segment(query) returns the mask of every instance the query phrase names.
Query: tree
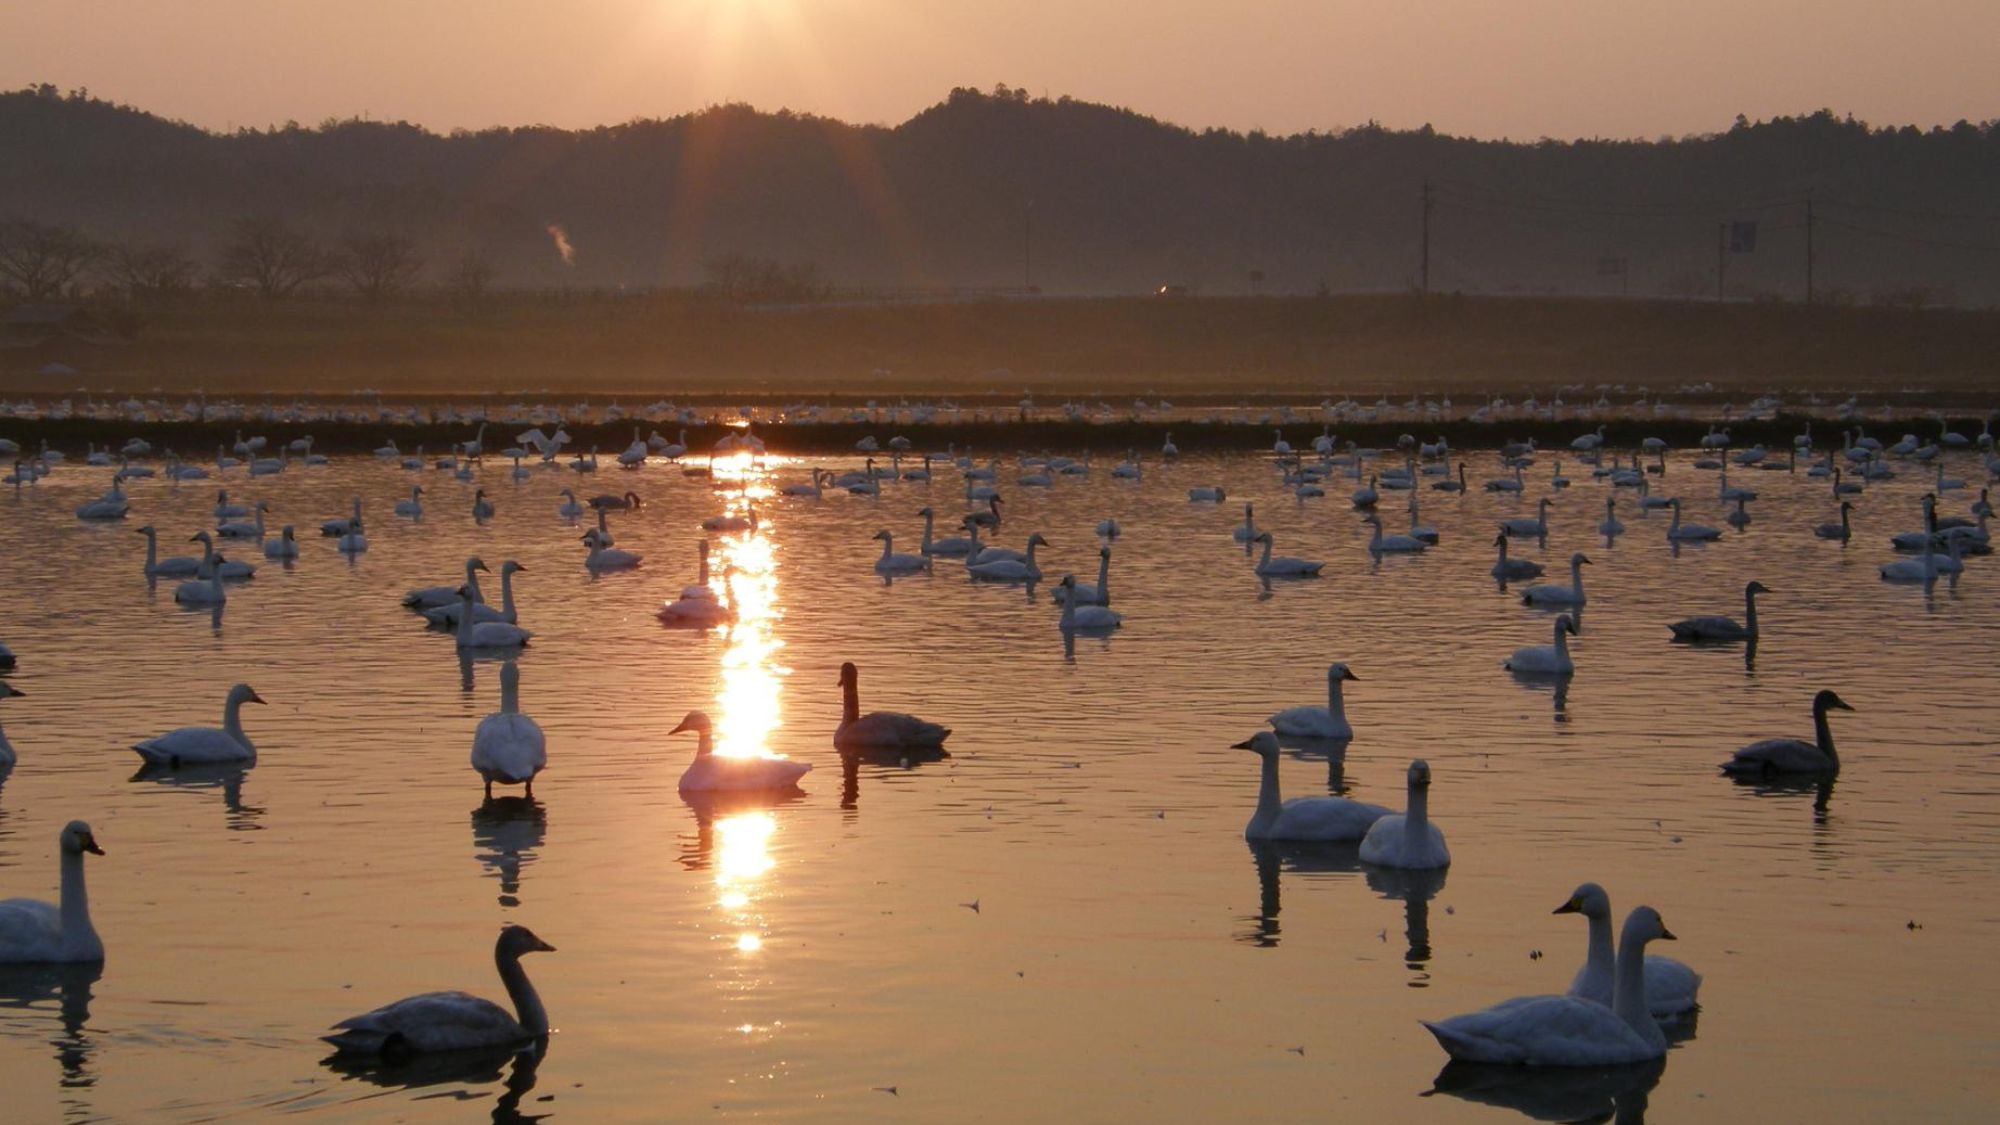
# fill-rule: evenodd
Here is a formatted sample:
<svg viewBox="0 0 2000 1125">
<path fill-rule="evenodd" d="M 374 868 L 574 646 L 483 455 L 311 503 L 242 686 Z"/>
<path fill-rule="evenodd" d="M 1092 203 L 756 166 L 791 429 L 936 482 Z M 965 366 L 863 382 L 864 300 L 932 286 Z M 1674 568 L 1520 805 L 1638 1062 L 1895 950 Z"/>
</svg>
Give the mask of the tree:
<svg viewBox="0 0 2000 1125">
<path fill-rule="evenodd" d="M 37 301 L 62 296 L 98 258 L 101 248 L 76 227 L 68 224 L 46 224 L 24 219 L 13 219 L 0 224 L 0 283 L 20 292 L 26 300 Z"/>
<path fill-rule="evenodd" d="M 334 262 L 335 267 L 368 303 L 377 303 L 407 287 L 424 264 L 413 239 L 405 235 L 386 232 L 350 233 L 342 239 L 340 252 Z"/>
<path fill-rule="evenodd" d="M 330 257 L 311 237 L 274 218 L 258 218 L 239 221 L 233 240 L 223 247 L 218 263 L 218 274 L 225 281 L 253 286 L 264 299 L 275 300 L 289 295 L 305 283 L 328 275 L 333 267 Z"/>
<path fill-rule="evenodd" d="M 470 310 L 481 307 L 498 272 L 482 250 L 474 248 L 462 252 L 448 273 L 446 284 L 454 302 L 462 308 Z"/>
<path fill-rule="evenodd" d="M 183 293 L 192 288 L 197 268 L 194 260 L 184 247 L 177 245 L 113 244 L 105 249 L 102 259 L 102 272 L 106 280 L 123 291 L 132 300 Z"/>
</svg>

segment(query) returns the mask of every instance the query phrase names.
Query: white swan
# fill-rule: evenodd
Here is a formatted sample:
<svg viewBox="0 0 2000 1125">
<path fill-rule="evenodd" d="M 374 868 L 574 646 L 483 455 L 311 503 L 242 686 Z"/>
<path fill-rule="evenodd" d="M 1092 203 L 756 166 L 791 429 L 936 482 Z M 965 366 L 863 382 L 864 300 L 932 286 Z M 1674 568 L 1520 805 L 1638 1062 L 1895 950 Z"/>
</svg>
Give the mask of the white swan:
<svg viewBox="0 0 2000 1125">
<path fill-rule="evenodd" d="M 508 648 L 526 645 L 533 636 L 531 632 L 511 623 L 498 621 L 476 621 L 473 609 L 472 591 L 469 586 L 459 589 L 460 611 L 456 631 L 456 646 L 461 649 Z"/>
<path fill-rule="evenodd" d="M 938 752 L 951 733 L 950 729 L 906 713 L 880 712 L 860 713 L 858 698 L 858 669 L 851 661 L 841 665 L 839 684 L 843 693 L 842 718 L 834 734 L 834 744 L 838 749 L 848 752 L 913 751 Z"/>
<path fill-rule="evenodd" d="M 486 493 L 482 488 L 476 491 L 471 513 L 475 522 L 490 519 L 495 515 L 495 506 L 486 499 Z"/>
<path fill-rule="evenodd" d="M 1272 732 L 1260 732 L 1232 748 L 1253 750 L 1262 758 L 1262 775 L 1257 806 L 1245 829 L 1245 838 L 1254 841 L 1288 841 L 1330 843 L 1358 841 L 1365 837 L 1375 822 L 1393 814 L 1391 809 L 1337 797 L 1308 797 L 1282 801 L 1279 783 L 1280 742 Z"/>
<path fill-rule="evenodd" d="M 1254 542 L 1261 533 L 1254 525 L 1253 516 L 1253 505 L 1247 502 L 1244 506 L 1244 519 L 1242 524 L 1232 530 L 1232 538 L 1235 542 L 1246 543 Z"/>
<path fill-rule="evenodd" d="M 296 533 L 293 525 L 284 526 L 278 539 L 267 541 L 264 545 L 264 553 L 267 559 L 282 561 L 294 560 L 298 558 L 299 550 L 295 537 Z"/>
<path fill-rule="evenodd" d="M 1368 546 L 1369 551 L 1372 555 L 1379 556 L 1386 553 L 1422 553 L 1429 545 L 1414 536 L 1405 535 L 1385 536 L 1380 518 L 1371 513 L 1364 521 L 1372 527 L 1372 537 Z"/>
<path fill-rule="evenodd" d="M 1623 534 L 1626 529 L 1625 525 L 1617 518 L 1615 508 L 1617 498 L 1607 496 L 1606 501 L 1606 516 L 1599 524 L 1599 531 L 1608 538 Z"/>
<path fill-rule="evenodd" d="M 609 570 L 633 569 L 641 565 L 643 556 L 635 552 L 603 547 L 594 530 L 585 534 L 581 539 L 589 546 L 589 555 L 586 561 L 587 568 L 594 574 Z"/>
<path fill-rule="evenodd" d="M 1814 532 L 1817 538 L 1846 542 L 1851 540 L 1852 534 L 1850 514 L 1852 507 L 1852 502 L 1842 500 L 1840 507 L 1840 520 L 1836 523 L 1831 522 L 1818 525 Z"/>
<path fill-rule="evenodd" d="M 271 509 L 268 502 L 260 501 L 253 510 L 254 522 L 233 521 L 219 523 L 215 533 L 225 538 L 249 539 L 247 538 L 263 539 L 266 535 L 264 515 Z"/>
<path fill-rule="evenodd" d="M 421 519 L 423 511 L 421 499 L 424 489 L 420 486 L 414 486 L 412 490 L 410 499 L 406 501 L 399 501 L 395 504 L 394 513 L 398 516 L 414 519 Z"/>
<path fill-rule="evenodd" d="M 1098 580 L 1095 585 L 1080 583 L 1060 584 L 1051 593 L 1052 599 L 1059 602 L 1073 601 L 1080 605 L 1093 605 L 1108 606 L 1110 602 L 1108 579 L 1111 551 L 1109 546 L 1100 547 Z"/>
<path fill-rule="evenodd" d="M 721 756 L 713 753 L 711 721 L 703 711 L 692 711 L 669 734 L 693 731 L 697 734 L 697 746 L 694 759 L 681 776 L 677 787 L 682 791 L 748 791 L 792 788 L 812 767 L 810 763 L 795 762 L 781 757 L 747 756 Z"/>
<path fill-rule="evenodd" d="M 1431 778 L 1430 768 L 1424 760 L 1413 760 L 1408 769 L 1406 813 L 1385 816 L 1373 822 L 1361 844 L 1358 857 L 1366 864 L 1403 869 L 1432 870 L 1448 866 L 1451 860 L 1442 831 L 1427 818 L 1427 799 Z"/>
<path fill-rule="evenodd" d="M 1360 681 L 1343 662 L 1329 665 L 1327 676 L 1328 704 L 1324 707 L 1300 706 L 1277 712 L 1267 720 L 1278 735 L 1328 739 L 1351 739 L 1354 731 L 1344 712 L 1343 681 Z"/>
<path fill-rule="evenodd" d="M 1552 911 L 1556 914 L 1581 913 L 1588 921 L 1588 945 L 1586 962 L 1573 979 L 1567 995 L 1610 1006 L 1614 999 L 1616 971 L 1611 922 L 1611 906 L 1607 892 L 1596 883 L 1586 883 L 1578 886 L 1566 903 Z M 1671 1019 L 1696 1008 L 1701 976 L 1683 963 L 1663 956 L 1649 955 L 1644 958 L 1645 993 L 1649 1012 L 1657 1019 Z"/>
<path fill-rule="evenodd" d="M 1751 581 L 1744 587 L 1745 618 L 1742 624 L 1723 616 L 1698 616 L 1671 623 L 1669 627 L 1675 641 L 1687 642 L 1710 641 L 1756 641 L 1758 637 L 1758 620 L 1755 601 L 1755 594 L 1772 592 L 1758 581 Z"/>
<path fill-rule="evenodd" d="M 1768 739 L 1745 746 L 1720 767 L 1723 773 L 1736 777 L 1761 778 L 1779 775 L 1830 775 L 1838 773 L 1840 766 L 1828 719 L 1828 710 L 1854 711 L 1834 691 L 1822 689 L 1814 698 L 1812 710 L 1816 736 L 1814 742 L 1791 739 Z"/>
<path fill-rule="evenodd" d="M 1226 491 L 1220 487 L 1205 486 L 1188 489 L 1188 495 L 1189 502 L 1221 502 L 1226 500 Z"/>
<path fill-rule="evenodd" d="M 520 671 L 516 661 L 508 659 L 501 671 L 501 701 L 499 710 L 484 717 L 476 728 L 470 754 L 470 765 L 483 778 L 486 797 L 491 799 L 493 783 L 524 785 L 527 797 L 532 798 L 532 780 L 547 764 L 546 741 L 543 731 L 532 718 L 520 712 L 518 701 Z"/>
<path fill-rule="evenodd" d="M 976 548 L 976 537 L 961 536 L 933 540 L 934 520 L 934 510 L 926 506 L 917 513 L 924 517 L 925 523 L 921 549 L 921 553 L 928 556 L 959 557 L 970 553 Z"/>
<path fill-rule="evenodd" d="M 883 528 L 871 538 L 882 541 L 884 550 L 873 566 L 876 572 L 883 575 L 916 573 L 925 570 L 929 565 L 929 558 L 919 554 L 897 554 L 893 552 L 893 532 Z"/>
<path fill-rule="evenodd" d="M 812 471 L 811 484 L 796 483 L 787 485 L 780 491 L 782 495 L 823 499 L 823 482 L 828 473 L 815 467 Z"/>
<path fill-rule="evenodd" d="M 1593 565 L 1584 553 L 1573 553 L 1571 560 L 1572 582 L 1570 586 L 1544 585 L 1527 587 L 1522 593 L 1522 604 L 1534 606 L 1584 606 L 1588 600 L 1583 582 L 1582 566 Z"/>
<path fill-rule="evenodd" d="M 208 577 L 183 582 L 176 586 L 174 596 L 177 604 L 193 606 L 219 606 L 227 601 L 227 593 L 222 584 L 221 567 L 224 561 L 220 555 L 213 555 L 217 565 L 210 568 Z"/>
<path fill-rule="evenodd" d="M 1021 559 L 1001 558 L 990 561 L 969 563 L 967 570 L 970 576 L 977 580 L 1003 582 L 1036 582 L 1043 576 L 1035 558 L 1037 548 L 1049 544 L 1040 533 L 1033 533 L 1028 539 L 1026 553 Z"/>
<path fill-rule="evenodd" d="M 0 778 L 4 778 L 7 772 L 13 769 L 18 760 L 18 755 L 6 737 L 4 728 L 0 728 Z M 0 700 L 12 697 L 22 697 L 26 695 L 4 681 L 0 681 Z"/>
<path fill-rule="evenodd" d="M 1671 541 L 1712 541 L 1720 538 L 1720 531 L 1716 528 L 1695 524 L 1682 524 L 1682 505 L 1679 498 L 1673 498 L 1670 502 L 1673 513 L 1672 521 L 1666 533 L 1666 538 Z"/>
<path fill-rule="evenodd" d="M 221 728 L 184 727 L 136 744 L 132 747 L 148 763 L 174 767 L 222 764 L 255 764 L 258 752 L 241 725 L 241 707 L 246 703 L 265 704 L 264 700 L 248 685 L 239 683 L 231 688 L 226 698 Z"/>
<path fill-rule="evenodd" d="M 104 855 L 87 823 L 74 819 L 59 834 L 60 896 L 58 905 L 25 897 L 0 900 L 0 963 L 71 963 L 103 961 L 105 949 L 90 919 L 83 855 Z"/>
<path fill-rule="evenodd" d="M 1612 1006 L 1570 996 L 1523 997 L 1483 1010 L 1424 1025 L 1454 1059 L 1470 1062 L 1533 1066 L 1617 1066 L 1661 1058 L 1667 1051 L 1667 1041 L 1651 1013 L 1645 987 L 1645 947 L 1651 940 L 1675 940 L 1654 909 L 1642 905 L 1632 911 L 1624 925 L 1617 953 Z"/>
<path fill-rule="evenodd" d="M 560 494 L 566 498 L 564 502 L 558 506 L 558 515 L 566 519 L 575 519 L 581 517 L 586 510 L 585 505 L 579 502 L 573 491 L 569 489 L 563 489 Z"/>
<path fill-rule="evenodd" d="M 350 555 L 368 551 L 369 543 L 358 515 L 352 522 L 349 530 L 337 538 L 336 549 L 341 553 Z"/>
<path fill-rule="evenodd" d="M 350 518 L 338 519 L 323 521 L 320 526 L 321 537 L 337 537 L 349 534 L 357 530 L 361 521 L 362 499 L 359 495 L 352 498 L 353 513 Z"/>
<path fill-rule="evenodd" d="M 1545 497 L 1538 501 L 1536 518 L 1513 518 L 1501 521 L 1500 525 L 1504 533 L 1509 536 L 1533 538 L 1545 538 L 1548 534 L 1548 511 L 1553 502 Z"/>
<path fill-rule="evenodd" d="M 225 489 L 217 492 L 217 502 L 213 510 L 214 515 L 218 521 L 246 518 L 250 515 L 251 510 L 248 506 L 231 503 L 228 498 L 229 494 Z"/>
<path fill-rule="evenodd" d="M 518 615 L 513 594 L 512 578 L 514 574 L 527 571 L 527 567 L 512 560 L 504 562 L 500 572 L 502 601 L 498 608 L 483 601 L 476 601 L 472 607 L 474 623 L 491 621 L 518 624 Z M 454 589 L 454 599 L 448 604 L 421 611 L 429 624 L 448 627 L 455 629 L 464 607 L 456 598 Z"/>
<path fill-rule="evenodd" d="M 99 498 L 79 506 L 75 511 L 77 518 L 89 521 L 105 521 L 126 518 L 130 508 L 129 501 L 122 488 L 122 474 L 116 474 L 109 490 Z"/>
<path fill-rule="evenodd" d="M 1103 605 L 1085 604 L 1074 595 L 1076 585 L 1074 575 L 1065 575 L 1060 585 L 1070 596 L 1061 599 L 1061 614 L 1058 627 L 1065 633 L 1080 631 L 1109 630 L 1118 628 L 1122 623 L 1122 616 Z"/>
<path fill-rule="evenodd" d="M 1351 496 L 1352 505 L 1358 509 L 1373 508 L 1379 501 L 1379 492 L 1377 488 L 1378 477 L 1371 475 L 1368 484 L 1354 491 Z M 1357 461 L 1356 466 L 1358 472 L 1359 465 Z"/>
<path fill-rule="evenodd" d="M 484 602 L 483 594 L 478 581 L 478 572 L 489 569 L 478 556 L 467 557 L 464 566 L 464 579 L 461 583 L 413 589 L 405 593 L 401 604 L 419 612 L 458 603 L 461 588 L 470 588 L 474 603 Z"/>
<path fill-rule="evenodd" d="M 1274 538 L 1270 532 L 1262 532 L 1257 539 L 1263 544 L 1264 550 L 1254 572 L 1261 577 L 1302 577 L 1317 576 L 1325 563 L 1296 557 L 1273 557 Z"/>
<path fill-rule="evenodd" d="M 1517 649 L 1508 660 L 1502 663 L 1504 668 L 1518 675 L 1566 677 L 1573 674 L 1575 669 L 1567 644 L 1566 636 L 1577 632 L 1572 618 L 1565 614 L 1558 617 L 1553 626 L 1554 638 L 1551 646 L 1528 646 Z"/>
<path fill-rule="evenodd" d="M 1495 579 L 1506 580 L 1540 577 L 1544 572 L 1542 564 L 1530 560 L 1510 559 L 1508 553 L 1508 539 L 1504 532 L 1496 535 L 1495 544 L 1498 550 L 1498 559 L 1489 572 Z"/>
<path fill-rule="evenodd" d="M 149 525 L 135 530 L 137 534 L 146 535 L 148 543 L 144 573 L 153 577 L 187 577 L 195 575 L 200 567 L 200 561 L 188 556 L 174 557 L 163 559 L 158 558 L 157 531 L 153 526 Z"/>
<path fill-rule="evenodd" d="M 549 1022 L 544 1005 L 519 962 L 524 953 L 556 950 L 525 927 L 511 924 L 502 930 L 495 944 L 495 959 L 500 976 L 515 1010 L 513 1014 L 487 1000 L 456 991 L 426 993 L 410 997 L 334 1024 L 336 1034 L 321 1037 L 340 1054 L 383 1057 L 394 1059 L 417 1053 L 478 1050 L 530 1043 L 549 1034 Z"/>
</svg>

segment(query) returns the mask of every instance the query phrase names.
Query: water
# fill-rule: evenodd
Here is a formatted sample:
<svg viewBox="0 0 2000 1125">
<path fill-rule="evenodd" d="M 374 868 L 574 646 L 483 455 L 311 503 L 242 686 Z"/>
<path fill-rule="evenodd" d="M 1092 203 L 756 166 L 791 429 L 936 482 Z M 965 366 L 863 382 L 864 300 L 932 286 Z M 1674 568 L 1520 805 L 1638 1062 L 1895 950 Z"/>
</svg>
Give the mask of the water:
<svg viewBox="0 0 2000 1125">
<path fill-rule="evenodd" d="M 1530 469 L 1528 498 L 1418 492 L 1442 547 L 1372 565 L 1343 480 L 1300 505 L 1261 460 L 1232 457 L 1019 488 L 1005 472 L 1006 544 L 1045 533 L 1044 569 L 1094 581 L 1097 520 L 1121 520 L 1111 580 L 1125 629 L 1064 648 L 1045 589 L 970 585 L 955 561 L 888 586 L 870 570 L 883 526 L 914 551 L 922 504 L 963 512 L 958 484 L 885 483 L 882 496 L 763 500 L 760 533 L 715 535 L 744 618 L 735 633 L 665 630 L 653 611 L 693 579 L 699 520 L 743 504 L 731 488 L 656 464 L 637 474 L 485 471 L 499 516 L 474 527 L 470 486 L 430 470 L 424 523 L 389 516 L 417 475 L 365 458 L 253 481 L 134 482 L 131 520 L 86 526 L 70 513 L 105 487 L 105 471 L 72 466 L 0 503 L 1 636 L 22 659 L 0 716 L 22 762 L 0 790 L 0 893 L 54 897 L 56 832 L 72 816 L 90 820 L 108 854 L 89 863 L 93 913 L 110 952 L 102 971 L 0 979 L 0 1077 L 14 1120 L 470 1119 L 1185 1120 L 1383 1115 L 1423 1121 L 1502 1121 L 1511 1113 L 1429 1090 L 1446 1059 L 1417 1021 L 1564 987 L 1583 955 L 1583 923 L 1548 913 L 1585 879 L 1607 885 L 1617 911 L 1655 904 L 1706 981 L 1697 1029 L 1657 1070 L 1579 1091 L 1552 1079 L 1480 1095 L 1557 1115 L 1621 1104 L 1626 1120 L 1984 1119 L 2000 1081 L 1993 1048 L 2000 767 L 1984 670 L 2000 648 L 1990 559 L 1928 592 L 1878 581 L 1890 532 L 1913 529 L 1929 474 L 1913 466 L 1859 498 L 1850 546 L 1810 537 L 1835 508 L 1825 481 L 1742 470 L 1731 481 L 1763 490 L 1748 530 L 1676 553 L 1619 489 L 1627 534 L 1608 547 L 1594 531 L 1608 491 L 1570 460 L 1549 545 L 1514 544 L 1560 577 L 1572 549 L 1594 558 L 1576 678 L 1560 695 L 1500 670 L 1512 648 L 1548 642 L 1551 618 L 1490 581 L 1492 521 L 1530 508 L 1549 466 Z M 1441 878 L 1363 871 L 1350 854 L 1257 855 L 1240 836 L 1258 791 L 1257 759 L 1231 747 L 1280 707 L 1324 701 L 1325 664 L 1337 658 L 1359 675 L 1346 696 L 1358 737 L 1340 762 L 1303 752 L 1282 763 L 1288 796 L 1329 788 L 1400 808 L 1407 761 L 1423 755 L 1455 862 Z M 504 999 L 490 961 L 494 932 L 520 921 L 560 949 L 525 961 L 560 1030 L 542 1063 L 351 1077 L 322 1066 L 317 1035 L 338 1019 L 417 991 L 452 987 Z M 468 553 L 522 561 L 523 706 L 548 732 L 551 761 L 534 794 L 485 805 L 466 756 L 475 723 L 498 705 L 498 663 L 467 662 L 398 603 L 403 589 L 452 581 Z M 233 589 L 219 626 L 139 576 L 147 521 L 177 555 L 221 485 L 304 530 L 302 559 Z M 1832 686 L 1858 709 L 1835 720 L 1846 769 L 1832 795 L 1735 787 L 1714 766 L 1747 740 L 1810 733 L 1809 699 Z M 227 686 L 242 679 L 271 702 L 245 711 L 261 762 L 241 777 L 138 777 L 129 744 L 177 725 L 216 723 Z M 860 665 L 863 708 L 907 709 L 953 727 L 948 760 L 844 770 L 831 745 L 842 660 Z M 775 752 L 814 764 L 798 795 L 687 802 L 675 788 L 693 741 L 666 733 L 696 707 L 714 714 L 723 751 Z M 555 515 L 561 487 L 642 492 L 647 506 L 612 523 L 643 569 L 591 579 L 574 528 Z M 1740 613 L 1743 581 L 1766 582 L 1760 652 L 1670 646 L 1664 623 L 1693 612 Z M 1327 560 L 1322 578 L 1262 588 L 1228 535 L 1249 498 L 1282 552 Z M 1714 476 L 1679 458 L 1659 486 L 1689 498 L 1688 519 L 1721 525 Z M 366 495 L 373 550 L 349 562 L 315 531 Z M 1188 504 L 1194 484 L 1225 485 L 1228 504 Z M 1389 531 L 1404 527 L 1400 493 L 1384 493 Z M 1478 453 L 1471 479 L 1499 475 L 1494 454 Z M 1951 476 L 1981 476 L 1970 456 L 1952 455 Z"/>
</svg>

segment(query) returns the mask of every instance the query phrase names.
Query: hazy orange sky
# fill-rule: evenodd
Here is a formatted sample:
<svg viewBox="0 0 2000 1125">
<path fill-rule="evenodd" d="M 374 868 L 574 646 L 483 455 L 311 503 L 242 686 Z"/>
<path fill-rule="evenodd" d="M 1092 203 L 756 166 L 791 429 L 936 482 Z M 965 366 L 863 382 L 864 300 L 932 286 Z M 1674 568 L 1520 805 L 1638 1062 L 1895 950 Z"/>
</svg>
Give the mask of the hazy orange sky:
<svg viewBox="0 0 2000 1125">
<path fill-rule="evenodd" d="M 674 114 L 729 100 L 859 121 L 896 124 L 958 86 L 1008 85 L 1127 106 L 1179 124 L 1288 132 L 1377 121 L 1485 137 L 1649 136 L 1723 130 L 1739 112 L 1756 118 L 1828 107 L 1881 125 L 2000 118 L 2000 0 L 1655 0 L 1235 0 L 980 0 L 352 0 L 315 3 L 263 0 L 15 0 L 0 41 L 0 83 L 55 82 L 216 129 L 364 115 L 445 128 L 537 123 L 579 127 Z"/>
</svg>

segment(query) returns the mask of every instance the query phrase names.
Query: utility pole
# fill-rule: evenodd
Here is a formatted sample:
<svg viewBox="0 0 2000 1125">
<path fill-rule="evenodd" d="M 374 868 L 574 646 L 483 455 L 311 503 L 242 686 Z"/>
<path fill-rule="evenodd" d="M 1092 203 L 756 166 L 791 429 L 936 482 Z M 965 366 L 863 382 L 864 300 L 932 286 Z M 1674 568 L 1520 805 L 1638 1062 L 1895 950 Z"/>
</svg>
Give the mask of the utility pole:
<svg viewBox="0 0 2000 1125">
<path fill-rule="evenodd" d="M 1806 292 L 1805 302 L 1808 307 L 1814 305 L 1815 293 L 1815 280 L 1814 276 L 1815 258 L 1814 236 L 1815 230 L 1815 214 L 1813 193 L 1811 189 L 1807 189 L 1805 203 Z"/>
<path fill-rule="evenodd" d="M 1725 277 L 1729 224 L 1721 221 L 1718 225 L 1718 237 L 1716 251 L 1716 299 L 1719 304 L 1725 300 Z"/>
<path fill-rule="evenodd" d="M 1420 284 L 1421 294 L 1427 297 L 1430 292 L 1430 231 L 1433 208 L 1433 187 L 1427 180 L 1421 187 L 1421 214 L 1422 218 Z"/>
</svg>

